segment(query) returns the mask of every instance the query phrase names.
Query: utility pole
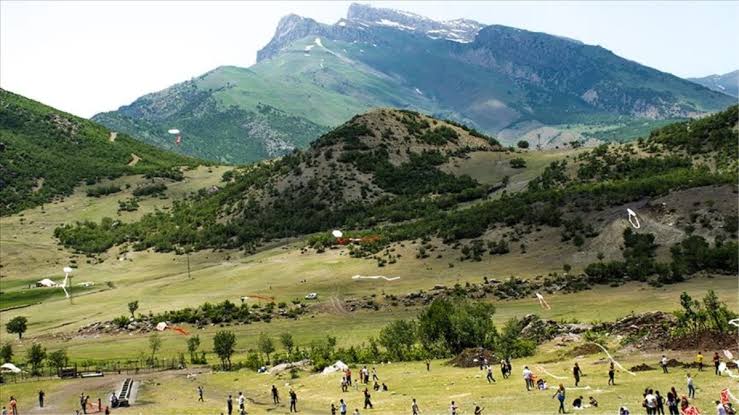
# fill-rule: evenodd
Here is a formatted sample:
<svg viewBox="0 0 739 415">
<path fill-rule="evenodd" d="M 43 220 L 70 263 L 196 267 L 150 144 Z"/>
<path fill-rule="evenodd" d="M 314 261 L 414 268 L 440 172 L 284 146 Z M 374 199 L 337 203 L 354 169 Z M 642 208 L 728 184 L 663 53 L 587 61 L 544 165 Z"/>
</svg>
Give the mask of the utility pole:
<svg viewBox="0 0 739 415">
<path fill-rule="evenodd" d="M 187 263 L 188 279 L 193 279 L 191 278 L 190 261 L 190 247 L 188 247 L 188 249 L 186 251 Z"/>
</svg>

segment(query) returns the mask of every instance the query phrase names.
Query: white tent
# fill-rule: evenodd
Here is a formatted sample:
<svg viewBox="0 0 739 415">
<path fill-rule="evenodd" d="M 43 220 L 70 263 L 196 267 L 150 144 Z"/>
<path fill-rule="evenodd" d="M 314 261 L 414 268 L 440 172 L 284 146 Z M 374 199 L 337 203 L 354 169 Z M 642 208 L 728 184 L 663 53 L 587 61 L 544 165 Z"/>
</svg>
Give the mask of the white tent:
<svg viewBox="0 0 739 415">
<path fill-rule="evenodd" d="M 0 372 L 7 373 L 5 372 L 20 373 L 21 371 L 21 369 L 20 369 L 13 364 L 11 363 L 5 363 L 0 366 Z"/>
<path fill-rule="evenodd" d="M 159 322 L 156 326 L 156 330 L 159 331 L 164 331 L 166 328 L 167 330 L 167 323 L 163 322 Z"/>
<path fill-rule="evenodd" d="M 47 278 L 37 281 L 36 286 L 39 287 L 56 287 L 58 284 L 51 280 Z"/>
<path fill-rule="evenodd" d="M 328 374 L 346 370 L 349 368 L 346 364 L 339 360 L 337 360 L 334 364 L 326 367 L 322 372 L 324 374 Z"/>
</svg>

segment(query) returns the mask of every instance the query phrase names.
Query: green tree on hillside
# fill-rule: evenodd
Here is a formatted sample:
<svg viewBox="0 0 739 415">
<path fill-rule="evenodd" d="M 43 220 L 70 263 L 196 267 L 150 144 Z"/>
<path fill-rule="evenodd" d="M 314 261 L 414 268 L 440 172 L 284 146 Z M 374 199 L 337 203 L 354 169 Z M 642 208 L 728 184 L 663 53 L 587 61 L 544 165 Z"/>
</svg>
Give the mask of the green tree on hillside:
<svg viewBox="0 0 739 415">
<path fill-rule="evenodd" d="M 23 334 L 27 329 L 27 318 L 23 316 L 17 316 L 12 319 L 6 324 L 6 328 L 7 332 L 13 334 L 13 333 L 18 334 L 20 340 Z"/>
<path fill-rule="evenodd" d="M 31 375 L 38 375 L 39 371 L 38 369 L 41 364 L 46 357 L 46 349 L 39 344 L 35 342 L 28 351 L 26 355 L 28 363 L 31 365 Z"/>
<path fill-rule="evenodd" d="M 51 366 L 55 368 L 58 374 L 64 367 L 66 367 L 68 363 L 68 357 L 65 349 L 59 349 L 55 351 L 48 354 L 47 360 Z"/>
<path fill-rule="evenodd" d="M 138 300 L 127 303 L 128 304 L 128 309 L 131 314 L 131 318 L 135 318 L 135 312 L 138 310 L 139 306 Z"/>
<path fill-rule="evenodd" d="M 149 348 L 151 352 L 150 363 L 153 367 L 156 355 L 161 347 L 162 341 L 158 333 L 154 333 L 149 336 Z"/>
<path fill-rule="evenodd" d="M 2 359 L 3 363 L 10 363 L 12 362 L 12 358 L 14 354 L 12 349 L 12 345 L 9 343 L 4 343 L 0 349 L 0 358 Z"/>
<path fill-rule="evenodd" d="M 231 356 L 233 355 L 236 343 L 236 339 L 235 334 L 231 331 L 223 330 L 217 332 L 213 339 L 214 351 L 219 357 L 221 361 L 222 368 L 226 370 L 231 370 Z"/>
<path fill-rule="evenodd" d="M 519 140 L 517 144 L 518 148 L 524 149 L 528 149 L 529 147 L 529 142 L 525 140 Z"/>
<path fill-rule="evenodd" d="M 259 350 L 267 356 L 267 361 L 270 362 L 270 354 L 275 351 L 275 347 L 272 339 L 263 332 L 259 336 L 257 343 Z"/>
<path fill-rule="evenodd" d="M 379 344 L 385 347 L 393 360 L 403 360 L 412 346 L 416 343 L 417 337 L 416 325 L 414 321 L 397 320 L 390 323 L 381 329 L 379 337 Z"/>
<path fill-rule="evenodd" d="M 194 364 L 197 360 L 196 353 L 200 345 L 200 340 L 199 335 L 195 335 L 187 338 L 187 349 L 190 356 L 190 361 Z"/>
<path fill-rule="evenodd" d="M 291 356 L 294 346 L 294 341 L 293 337 L 291 333 L 285 332 L 280 335 L 280 341 L 283 346 L 287 351 L 289 356 L 290 354 Z"/>
</svg>

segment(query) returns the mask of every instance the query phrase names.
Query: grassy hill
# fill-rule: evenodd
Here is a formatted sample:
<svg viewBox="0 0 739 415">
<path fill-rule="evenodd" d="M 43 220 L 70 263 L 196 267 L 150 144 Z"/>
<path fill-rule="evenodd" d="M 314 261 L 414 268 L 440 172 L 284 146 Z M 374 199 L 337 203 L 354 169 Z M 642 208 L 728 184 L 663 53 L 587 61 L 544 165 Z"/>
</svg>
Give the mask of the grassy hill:
<svg viewBox="0 0 739 415">
<path fill-rule="evenodd" d="M 513 144 L 522 137 L 552 148 L 574 141 L 626 139 L 659 126 L 659 121 L 688 118 L 723 109 L 734 103 L 732 97 L 622 58 L 605 49 L 556 36 L 501 26 L 485 26 L 476 22 L 438 22 L 390 10 L 352 4 L 348 17 L 333 25 L 320 24 L 308 18 L 291 15 L 282 19 L 272 40 L 259 53 L 258 63 L 250 68 L 220 67 L 186 82 L 149 94 L 118 110 L 96 115 L 94 120 L 157 145 L 199 157 L 230 163 L 253 161 L 283 155 L 296 148 L 305 148 L 312 139 L 350 119 L 353 115 L 379 107 L 406 108 L 461 122 Z M 185 142 L 177 148 L 165 132 L 171 127 L 185 131 Z M 466 39 L 452 39 L 463 32 Z"/>
<path fill-rule="evenodd" d="M 507 159 L 507 171 L 501 166 L 501 148 L 490 138 L 457 124 L 450 124 L 408 111 L 379 110 L 357 117 L 314 142 L 309 149 L 275 161 L 240 169 L 226 178 L 231 182 L 220 191 L 176 206 L 172 213 L 161 212 L 143 217 L 140 222 L 112 227 L 111 222 L 71 224 L 55 231 L 64 245 L 87 253 L 102 252 L 115 245 L 130 243 L 138 250 L 151 247 L 164 251 L 185 248 L 240 248 L 250 252 L 272 239 L 300 236 L 341 227 L 355 237 L 373 235 L 372 242 L 356 247 L 351 255 L 370 257 L 382 265 L 397 258 L 389 248 L 404 241 L 423 240 L 416 254 L 424 258 L 438 248 L 450 253 L 459 250 L 464 261 L 516 250 L 524 253 L 536 246 L 545 247 L 556 240 L 582 248 L 596 245 L 618 270 L 604 271 L 595 263 L 592 274 L 607 274 L 609 279 L 654 277 L 657 284 L 683 278 L 683 268 L 669 270 L 671 262 L 660 263 L 651 253 L 637 274 L 622 269 L 635 264 L 618 248 L 623 240 L 628 248 L 622 214 L 628 206 L 653 213 L 658 223 L 653 231 L 658 242 L 669 247 L 698 232 L 689 221 L 672 230 L 672 215 L 697 221 L 696 206 L 682 206 L 668 216 L 654 205 L 656 200 L 667 200 L 677 194 L 709 194 L 713 205 L 705 214 L 706 226 L 699 238 L 715 241 L 716 255 L 725 255 L 733 245 L 721 245 L 726 238 L 734 239 L 731 186 L 737 178 L 736 136 L 737 108 L 695 121 L 662 127 L 637 143 L 623 146 L 601 146 L 568 159 L 564 153 L 549 164 L 539 163 L 538 174 L 518 176 L 522 182 L 511 184 L 507 172 L 526 170 L 527 152 Z M 324 232 L 308 242 L 319 250 L 334 243 Z M 582 266 L 595 262 L 595 251 L 581 256 Z M 733 260 L 721 257 L 731 262 L 710 266 L 727 270 Z"/>
<path fill-rule="evenodd" d="M 129 174 L 156 173 L 182 166 L 194 166 L 201 162 L 191 158 L 164 151 L 151 145 L 139 142 L 124 134 L 117 134 L 96 123 L 67 114 L 5 90 L 0 90 L 0 201 L 0 215 L 5 215 L 43 204 L 68 195 L 83 181 L 92 184 L 104 178 L 111 178 Z"/>
</svg>

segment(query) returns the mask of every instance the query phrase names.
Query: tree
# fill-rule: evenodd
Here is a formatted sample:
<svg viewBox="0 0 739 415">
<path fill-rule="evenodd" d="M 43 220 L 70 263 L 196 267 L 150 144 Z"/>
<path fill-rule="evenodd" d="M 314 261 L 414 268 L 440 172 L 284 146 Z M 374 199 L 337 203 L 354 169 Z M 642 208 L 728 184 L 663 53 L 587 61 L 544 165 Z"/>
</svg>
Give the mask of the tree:
<svg viewBox="0 0 739 415">
<path fill-rule="evenodd" d="M 0 348 L 0 358 L 2 358 L 4 364 L 5 363 L 10 363 L 12 362 L 13 352 L 12 347 L 10 343 L 6 343 L 1 347 Z"/>
<path fill-rule="evenodd" d="M 522 158 L 518 157 L 520 158 L 514 158 L 509 161 L 510 166 L 513 168 L 518 169 L 525 168 L 526 166 L 526 161 Z"/>
<path fill-rule="evenodd" d="M 497 337 L 497 333 L 492 321 L 495 308 L 492 304 L 479 302 L 469 302 L 462 299 L 436 299 L 418 316 L 418 333 L 423 345 L 428 349 L 432 348 L 437 345 L 455 354 L 459 353 L 466 348 L 475 347 L 483 347 L 492 345 Z"/>
<path fill-rule="evenodd" d="M 236 341 L 235 335 L 232 331 L 222 330 L 217 332 L 213 339 L 214 351 L 220 358 L 223 368 L 227 370 L 231 370 L 231 357 L 234 352 Z"/>
<path fill-rule="evenodd" d="M 149 347 L 151 351 L 151 355 L 150 359 L 151 365 L 153 365 L 156 354 L 161 347 L 162 343 L 162 341 L 158 333 L 154 333 L 149 336 Z"/>
<path fill-rule="evenodd" d="M 518 140 L 517 146 L 522 149 L 528 149 L 529 147 L 529 142 L 525 140 L 520 140 L 519 142 Z"/>
<path fill-rule="evenodd" d="M 46 357 L 46 350 L 39 343 L 34 343 L 31 347 L 27 352 L 27 360 L 31 367 L 31 371 L 32 375 L 38 375 L 39 373 L 38 368 Z"/>
<path fill-rule="evenodd" d="M 294 347 L 294 340 L 292 334 L 285 332 L 280 335 L 280 341 L 283 346 L 287 351 L 290 356 Z"/>
<path fill-rule="evenodd" d="M 128 305 L 128 309 L 131 314 L 131 317 L 134 318 L 136 318 L 135 317 L 134 313 L 138 310 L 139 306 L 138 300 L 127 303 L 129 304 Z"/>
<path fill-rule="evenodd" d="M 68 357 L 64 349 L 60 349 L 53 352 L 49 353 L 47 359 L 50 365 L 56 369 L 58 374 L 63 368 L 67 366 L 68 361 Z"/>
<path fill-rule="evenodd" d="M 259 336 L 257 343 L 259 350 L 267 356 L 267 362 L 271 361 L 270 360 L 270 355 L 275 349 L 274 344 L 271 338 L 262 332 Z"/>
<path fill-rule="evenodd" d="M 417 338 L 416 333 L 416 325 L 414 321 L 397 320 L 390 323 L 381 329 L 379 337 L 379 344 L 386 348 L 393 360 L 400 360 L 404 359 L 409 350 L 415 343 Z"/>
<path fill-rule="evenodd" d="M 6 324 L 6 328 L 7 332 L 12 334 L 14 333 L 18 334 L 20 340 L 22 338 L 22 334 L 27 330 L 27 318 L 23 316 L 17 316 L 12 319 Z"/>
<path fill-rule="evenodd" d="M 195 363 L 196 359 L 196 352 L 200 345 L 200 339 L 198 335 L 196 335 L 187 339 L 187 349 L 190 356 L 191 363 Z"/>
</svg>

